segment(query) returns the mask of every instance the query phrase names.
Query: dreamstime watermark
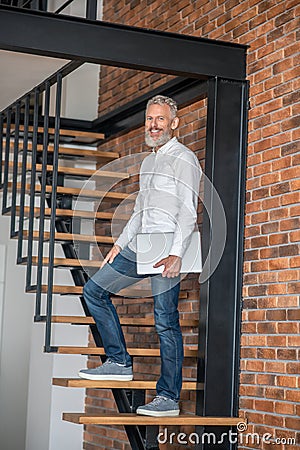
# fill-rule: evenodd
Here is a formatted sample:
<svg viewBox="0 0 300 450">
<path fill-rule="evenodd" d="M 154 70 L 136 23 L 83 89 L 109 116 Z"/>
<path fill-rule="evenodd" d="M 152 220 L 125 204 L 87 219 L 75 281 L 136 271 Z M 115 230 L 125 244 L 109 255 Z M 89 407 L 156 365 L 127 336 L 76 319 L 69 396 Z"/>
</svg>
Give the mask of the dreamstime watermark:
<svg viewBox="0 0 300 450">
<path fill-rule="evenodd" d="M 214 432 L 205 432 L 201 434 L 194 432 L 187 434 L 182 432 L 178 433 L 173 432 L 169 433 L 167 428 L 165 428 L 158 434 L 157 438 L 158 444 L 167 444 L 190 445 L 206 444 L 221 445 L 228 441 L 230 444 L 257 445 L 263 444 L 274 445 L 296 445 L 296 439 L 277 436 L 274 436 L 270 433 L 259 434 L 257 433 L 246 433 L 247 426 L 244 422 L 240 422 L 237 426 L 237 432 L 230 430 L 217 436 Z"/>
</svg>

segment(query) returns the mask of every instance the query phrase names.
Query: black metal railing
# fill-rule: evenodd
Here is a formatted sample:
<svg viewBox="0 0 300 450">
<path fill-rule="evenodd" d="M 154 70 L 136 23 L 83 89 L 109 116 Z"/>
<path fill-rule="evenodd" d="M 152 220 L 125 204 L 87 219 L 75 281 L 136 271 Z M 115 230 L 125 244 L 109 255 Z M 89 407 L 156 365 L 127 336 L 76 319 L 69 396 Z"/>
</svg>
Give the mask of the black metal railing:
<svg viewBox="0 0 300 450">
<path fill-rule="evenodd" d="M 0 176 L 0 182 L 3 192 L 2 214 L 11 213 L 11 237 L 18 238 L 17 255 L 17 263 L 26 263 L 26 290 L 35 292 L 35 321 L 41 321 L 46 323 L 44 351 L 55 352 L 58 348 L 52 345 L 52 319 L 54 279 L 55 233 L 70 233 L 70 227 L 64 218 L 57 217 L 56 210 L 59 203 L 57 192 L 58 185 L 64 182 L 58 170 L 61 121 L 66 120 L 61 118 L 62 88 L 62 79 L 79 67 L 83 63 L 74 61 L 69 63 L 13 103 L 0 113 L 0 148 L 2 160 Z M 145 450 L 145 442 L 138 426 L 126 426 L 125 428 L 132 450 Z M 126 390 L 112 389 L 119 412 L 126 413 L 133 411 Z M 87 280 L 87 274 L 81 268 L 70 270 L 75 285 L 83 286 Z M 61 244 L 66 258 L 78 258 L 74 241 Z M 97 347 L 103 347 L 100 335 L 95 325 L 91 325 L 90 329 Z M 54 122 L 49 113 L 52 95 L 55 97 L 55 113 Z M 81 295 L 80 299 L 85 315 L 91 316 Z M 49 150 L 50 126 L 54 127 L 54 133 L 51 129 L 51 151 Z M 43 281 L 46 277 L 47 289 L 43 290 Z M 26 206 L 26 194 L 29 194 L 29 206 Z M 29 177 L 30 191 L 26 190 Z M 46 206 L 50 211 L 46 217 Z M 45 245 L 46 239 L 48 243 L 46 252 Z M 34 261 L 37 266 L 33 272 Z M 100 360 L 104 361 L 106 357 L 102 356 Z"/>
<path fill-rule="evenodd" d="M 67 0 L 58 8 L 54 11 L 50 11 L 48 3 L 48 0 L 0 0 L 0 5 L 6 6 L 10 6 L 35 11 L 51 12 L 55 14 L 61 14 L 59 13 L 67 14 L 66 8 L 72 4 L 76 0 Z M 98 0 L 85 0 L 85 18 L 93 20 L 97 19 L 98 4 Z"/>
</svg>

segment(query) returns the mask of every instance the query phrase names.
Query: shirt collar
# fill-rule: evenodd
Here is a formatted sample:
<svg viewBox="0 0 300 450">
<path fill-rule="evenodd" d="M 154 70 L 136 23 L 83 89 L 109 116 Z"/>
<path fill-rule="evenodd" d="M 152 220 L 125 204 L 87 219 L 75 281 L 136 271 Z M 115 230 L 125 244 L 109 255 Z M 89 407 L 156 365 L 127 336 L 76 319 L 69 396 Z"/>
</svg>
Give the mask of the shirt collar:
<svg viewBox="0 0 300 450">
<path fill-rule="evenodd" d="M 177 142 L 177 139 L 174 135 L 174 137 L 170 139 L 167 143 L 160 147 L 156 153 L 159 154 L 163 154 L 167 153 L 172 146 Z M 152 149 L 153 152 L 156 152 L 154 151 L 156 150 Z"/>
</svg>

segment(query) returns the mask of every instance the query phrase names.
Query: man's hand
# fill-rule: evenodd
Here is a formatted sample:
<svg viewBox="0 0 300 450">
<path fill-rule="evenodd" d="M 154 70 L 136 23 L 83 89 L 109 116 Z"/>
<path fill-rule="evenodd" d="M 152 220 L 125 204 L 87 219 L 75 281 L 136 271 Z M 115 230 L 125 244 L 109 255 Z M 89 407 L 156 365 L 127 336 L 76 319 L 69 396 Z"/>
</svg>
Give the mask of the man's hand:
<svg viewBox="0 0 300 450">
<path fill-rule="evenodd" d="M 169 257 L 164 258 L 156 263 L 153 267 L 156 268 L 161 266 L 164 265 L 164 269 L 161 276 L 169 278 L 173 278 L 179 275 L 181 267 L 182 262 L 182 258 L 178 256 L 172 255 L 167 256 Z"/>
<path fill-rule="evenodd" d="M 110 250 L 101 264 L 100 268 L 104 268 L 102 267 L 108 262 L 111 264 L 116 256 L 120 253 L 121 249 L 122 250 L 120 246 L 116 245 L 114 245 L 111 250 Z"/>
</svg>

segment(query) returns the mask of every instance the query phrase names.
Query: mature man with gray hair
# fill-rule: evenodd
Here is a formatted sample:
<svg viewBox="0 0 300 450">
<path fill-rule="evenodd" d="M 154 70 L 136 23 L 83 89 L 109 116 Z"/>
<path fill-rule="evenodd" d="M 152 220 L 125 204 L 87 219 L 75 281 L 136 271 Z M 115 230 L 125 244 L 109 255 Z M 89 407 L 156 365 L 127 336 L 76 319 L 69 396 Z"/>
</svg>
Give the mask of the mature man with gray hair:
<svg viewBox="0 0 300 450">
<path fill-rule="evenodd" d="M 145 143 L 153 151 L 143 159 L 140 171 L 140 187 L 132 215 L 116 242 L 103 261 L 100 269 L 87 283 L 84 288 L 84 298 L 99 330 L 107 357 L 106 362 L 94 369 L 84 369 L 79 372 L 80 377 L 93 380 L 113 380 L 128 381 L 133 379 L 132 362 L 126 347 L 125 340 L 116 310 L 109 296 L 149 275 L 137 274 L 136 261 L 137 244 L 136 237 L 138 233 L 173 233 L 171 248 L 168 255 L 155 264 L 155 268 L 162 267 L 162 273 L 150 276 L 154 305 L 155 326 L 160 339 L 161 373 L 156 387 L 157 395 L 152 402 L 138 408 L 136 413 L 158 417 L 179 415 L 179 402 L 182 380 L 183 346 L 181 329 L 179 324 L 178 301 L 180 286 L 180 274 L 182 258 L 188 246 L 197 221 L 197 208 L 201 169 L 197 158 L 194 153 L 178 141 L 174 134 L 179 124 L 176 101 L 168 97 L 158 95 L 149 100 L 146 107 L 145 128 Z"/>
</svg>

